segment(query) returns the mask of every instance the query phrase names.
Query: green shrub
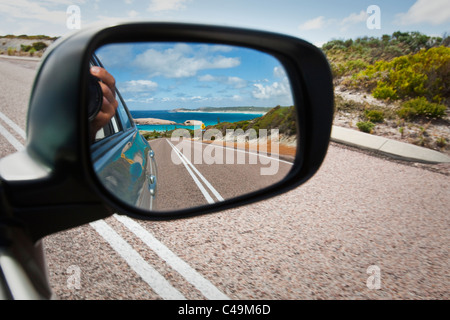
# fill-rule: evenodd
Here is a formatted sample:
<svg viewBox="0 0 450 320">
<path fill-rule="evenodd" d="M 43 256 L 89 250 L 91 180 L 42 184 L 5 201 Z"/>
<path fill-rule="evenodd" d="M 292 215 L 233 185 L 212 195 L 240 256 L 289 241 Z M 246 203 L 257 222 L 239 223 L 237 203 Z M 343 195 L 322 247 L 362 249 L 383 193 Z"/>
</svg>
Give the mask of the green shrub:
<svg viewBox="0 0 450 320">
<path fill-rule="evenodd" d="M 44 42 L 35 42 L 31 45 L 25 45 L 21 44 L 21 51 L 26 52 L 33 52 L 30 54 L 34 54 L 37 51 L 43 50 L 48 47 L 47 46 Z"/>
<path fill-rule="evenodd" d="M 438 118 L 442 118 L 445 114 L 446 106 L 444 105 L 429 102 L 426 98 L 422 97 L 410 100 L 402 104 L 402 106 L 397 113 L 401 119 L 407 119 L 411 120 L 419 117 Z"/>
<path fill-rule="evenodd" d="M 351 60 L 345 63 L 347 70 L 353 72 L 358 71 L 365 69 L 368 65 L 367 63 L 360 59 L 356 59 L 358 60 Z"/>
<path fill-rule="evenodd" d="M 213 126 L 209 126 L 205 129 L 217 129 L 221 131 L 224 136 L 227 129 L 235 130 L 240 129 L 247 131 L 251 129 L 256 131 L 259 136 L 259 129 L 266 129 L 270 135 L 270 129 L 278 129 L 280 134 L 288 136 L 294 135 L 297 133 L 296 122 L 296 111 L 294 106 L 286 107 L 277 106 L 274 108 L 269 110 L 266 114 L 261 117 L 255 118 L 251 120 L 244 120 L 233 123 L 225 122 L 217 124 Z"/>
<path fill-rule="evenodd" d="M 343 63 L 340 62 L 336 63 L 331 63 L 331 67 L 332 73 L 334 78 L 339 78 L 344 76 L 349 75 L 355 74 L 365 69 L 368 65 L 367 63 L 360 59 L 355 59 L 357 60 L 350 60 Z"/>
<path fill-rule="evenodd" d="M 37 51 L 43 50 L 43 49 L 47 48 L 47 44 L 43 43 L 45 42 L 40 41 L 38 42 L 34 42 L 32 45 L 33 48 Z"/>
<path fill-rule="evenodd" d="M 379 87 L 375 88 L 372 94 L 373 96 L 374 97 L 378 99 L 385 100 L 387 99 L 394 100 L 398 99 L 398 97 L 395 90 L 393 88 L 385 86 L 377 86 Z"/>
<path fill-rule="evenodd" d="M 365 122 L 359 122 L 356 124 L 359 130 L 366 133 L 372 133 L 375 126 L 375 124 L 369 121 Z"/>
<path fill-rule="evenodd" d="M 29 45 L 25 45 L 21 44 L 21 51 L 28 52 L 32 49 L 32 46 Z"/>
<path fill-rule="evenodd" d="M 447 143 L 446 139 L 443 137 L 439 137 L 436 141 L 436 145 L 440 148 L 442 148 L 446 147 Z"/>
<path fill-rule="evenodd" d="M 9 56 L 14 55 L 15 55 L 16 51 L 16 49 L 12 47 L 8 47 L 7 49 L 7 53 Z"/>
<path fill-rule="evenodd" d="M 379 61 L 360 72 L 353 77 L 353 86 L 366 88 L 373 91 L 374 98 L 385 99 L 389 98 L 393 100 L 401 99 L 414 98 L 424 96 L 430 101 L 438 102 L 450 98 L 450 87 L 446 84 L 450 83 L 450 48 L 446 47 L 438 47 L 427 50 L 423 50 L 416 54 L 398 57 L 390 61 Z"/>
<path fill-rule="evenodd" d="M 379 123 L 384 121 L 384 112 L 380 110 L 365 110 L 364 115 L 367 120 L 374 123 Z"/>
</svg>

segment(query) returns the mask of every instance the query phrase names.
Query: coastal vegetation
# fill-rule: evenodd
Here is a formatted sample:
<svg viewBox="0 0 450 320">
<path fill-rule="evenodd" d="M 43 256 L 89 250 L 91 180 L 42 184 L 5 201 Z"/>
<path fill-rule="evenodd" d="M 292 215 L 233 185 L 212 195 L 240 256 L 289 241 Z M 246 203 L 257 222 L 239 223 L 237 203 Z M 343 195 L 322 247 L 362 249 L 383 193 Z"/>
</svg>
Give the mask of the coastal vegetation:
<svg viewBox="0 0 450 320">
<path fill-rule="evenodd" d="M 28 35 L 24 34 L 16 36 L 17 35 L 13 35 L 9 34 L 8 35 L 2 36 L 0 36 L 0 38 L 14 39 L 33 40 L 47 40 L 54 41 L 58 39 L 60 37 L 52 37 L 44 35 Z"/>
<path fill-rule="evenodd" d="M 263 113 L 267 112 L 272 109 L 270 108 L 272 107 L 264 107 L 244 106 L 239 106 L 235 107 L 203 107 L 195 109 L 180 108 L 174 109 L 173 108 L 172 112 L 209 112 L 224 113 L 229 112 L 244 113 L 248 112 L 257 113 Z"/>
<path fill-rule="evenodd" d="M 223 122 L 213 126 L 206 127 L 206 130 L 211 129 L 218 129 L 224 137 L 227 130 L 236 130 L 240 129 L 246 131 L 250 129 L 254 129 L 258 135 L 260 129 L 267 129 L 270 135 L 270 129 L 278 129 L 280 135 L 289 136 L 296 136 L 295 106 L 285 107 L 277 106 L 271 109 L 264 116 L 250 120 L 240 121 L 232 123 L 228 122 Z"/>
<path fill-rule="evenodd" d="M 57 39 L 57 37 L 51 37 L 43 35 L 21 35 L 17 36 L 13 35 L 7 35 L 5 36 L 0 36 L 0 54 L 4 54 L 12 56 L 42 56 L 42 55 L 49 45 Z"/>
<path fill-rule="evenodd" d="M 275 108 L 271 108 L 267 113 L 260 117 L 255 118 L 251 120 L 246 120 L 235 122 L 221 122 L 215 125 L 207 126 L 204 130 L 210 130 L 217 129 L 224 137 L 228 130 L 242 130 L 245 132 L 251 129 L 255 130 L 257 137 L 260 129 L 264 129 L 268 130 L 268 134 L 270 134 L 270 129 L 278 129 L 280 135 L 287 137 L 291 137 L 296 135 L 295 107 L 293 106 L 288 107 L 276 106 Z M 146 139 L 152 139 L 165 137 L 170 138 L 174 130 L 168 131 L 147 131 L 141 132 Z M 191 137 L 194 137 L 194 130 L 186 129 L 190 134 Z"/>
<path fill-rule="evenodd" d="M 366 37 L 344 40 L 332 40 L 323 45 L 322 49 L 330 62 L 336 93 L 335 99 L 336 111 L 336 119 L 349 119 L 342 123 L 350 127 L 355 126 L 362 131 L 382 135 L 386 135 L 420 145 L 444 151 L 449 151 L 448 141 L 450 137 L 449 123 L 450 103 L 450 37 L 446 34 L 441 37 L 432 37 L 416 32 L 398 32 L 388 35 L 384 35 L 380 38 Z"/>
</svg>

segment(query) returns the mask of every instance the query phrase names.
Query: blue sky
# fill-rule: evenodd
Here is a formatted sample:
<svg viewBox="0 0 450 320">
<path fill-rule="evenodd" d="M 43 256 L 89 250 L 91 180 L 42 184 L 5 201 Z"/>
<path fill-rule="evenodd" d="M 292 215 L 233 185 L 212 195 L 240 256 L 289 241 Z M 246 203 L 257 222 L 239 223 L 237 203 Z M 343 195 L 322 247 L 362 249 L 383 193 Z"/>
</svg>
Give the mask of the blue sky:
<svg viewBox="0 0 450 320">
<path fill-rule="evenodd" d="M 321 44 L 332 39 L 353 38 L 360 36 L 378 36 L 384 34 L 391 34 L 395 31 L 418 31 L 431 35 L 441 35 L 445 32 L 450 33 L 450 0 L 402 0 L 398 1 L 386 0 L 317 0 L 313 1 L 295 0 L 0 0 L 0 34 L 43 34 L 58 36 L 71 32 L 67 27 L 67 9 L 71 4 L 80 7 L 81 28 L 95 22 L 109 22 L 118 19 L 156 21 L 192 22 L 236 26 L 261 29 L 288 34 L 303 38 L 315 44 Z M 368 17 L 367 9 L 371 4 L 380 7 L 381 29 L 368 29 L 366 22 Z"/>
<path fill-rule="evenodd" d="M 433 36 L 441 36 L 445 33 L 450 34 L 450 0 L 403 0 L 399 1 L 385 0 L 318 0 L 312 1 L 294 0 L 105 0 L 0 0 L 0 35 L 11 34 L 43 34 L 53 36 L 63 36 L 72 32 L 67 23 L 73 16 L 73 12 L 67 13 L 69 6 L 76 6 L 79 10 L 80 29 L 95 23 L 113 23 L 118 20 L 141 21 L 165 21 L 210 24 L 258 29 L 287 34 L 304 39 L 318 46 L 332 39 L 346 39 L 367 36 L 377 37 L 397 31 L 417 31 Z M 188 101 L 198 100 L 189 107 L 196 107 L 207 104 L 207 98 L 220 93 L 223 99 L 220 104 L 225 105 L 227 96 L 229 104 L 240 105 L 284 104 L 280 93 L 286 89 L 281 67 L 267 58 L 265 66 L 260 68 L 260 74 L 255 74 L 250 53 L 235 49 L 224 52 L 211 47 L 195 53 L 183 52 L 181 47 L 173 47 L 178 55 L 173 64 L 178 68 L 154 70 L 147 64 L 145 74 L 128 66 L 133 72 L 124 72 L 125 68 L 113 63 L 113 59 L 120 59 L 120 54 L 127 54 L 130 61 L 145 53 L 144 48 L 123 48 L 108 57 L 103 53 L 105 64 L 109 58 L 110 69 L 117 78 L 123 94 L 136 108 L 140 108 L 145 98 L 148 102 L 165 100 L 164 108 L 168 107 L 172 98 L 173 106 L 188 106 Z M 153 61 L 168 48 L 160 47 L 151 52 Z M 181 61 L 190 61 L 193 68 L 189 70 L 178 65 Z M 230 64 L 219 67 L 212 62 L 222 59 Z M 375 4 L 377 11 L 367 10 Z M 144 89 L 153 95 L 145 97 Z M 289 100 L 288 95 L 284 96 L 285 101 Z M 162 62 L 160 67 L 168 66 Z"/>
<path fill-rule="evenodd" d="M 161 110 L 177 108 L 220 107 L 237 106 L 251 106 L 274 107 L 278 105 L 288 106 L 293 104 L 288 78 L 281 64 L 271 56 L 254 50 L 238 47 L 219 45 L 175 43 L 131 43 L 129 44 L 111 44 L 98 49 L 96 53 L 107 70 L 115 76 L 117 85 L 126 103 L 131 110 Z"/>
</svg>

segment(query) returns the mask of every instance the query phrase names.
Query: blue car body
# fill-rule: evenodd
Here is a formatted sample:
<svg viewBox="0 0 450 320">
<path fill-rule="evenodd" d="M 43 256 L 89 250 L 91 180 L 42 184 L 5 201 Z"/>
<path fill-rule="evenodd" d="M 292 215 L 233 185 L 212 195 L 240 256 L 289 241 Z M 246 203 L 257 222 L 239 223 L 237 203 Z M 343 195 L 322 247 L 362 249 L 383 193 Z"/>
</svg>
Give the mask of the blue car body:
<svg viewBox="0 0 450 320">
<path fill-rule="evenodd" d="M 119 199 L 130 205 L 138 207 L 143 209 L 150 210 L 155 208 L 155 203 L 157 179 L 156 164 L 153 151 L 146 139 L 140 134 L 119 91 L 116 88 L 116 95 L 119 105 L 115 115 L 107 126 L 97 133 L 95 140 L 91 146 L 92 158 L 94 169 L 103 185 L 106 188 Z M 93 55 L 90 65 L 103 66 L 97 57 Z"/>
</svg>

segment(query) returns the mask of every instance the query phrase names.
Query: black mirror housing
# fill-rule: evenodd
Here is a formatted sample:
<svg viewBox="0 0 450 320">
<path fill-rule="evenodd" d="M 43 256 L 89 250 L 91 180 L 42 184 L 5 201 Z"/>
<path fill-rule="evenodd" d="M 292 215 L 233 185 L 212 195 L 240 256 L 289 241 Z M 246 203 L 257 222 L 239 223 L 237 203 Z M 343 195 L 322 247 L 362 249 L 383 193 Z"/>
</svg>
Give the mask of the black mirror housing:
<svg viewBox="0 0 450 320">
<path fill-rule="evenodd" d="M 316 47 L 302 40 L 292 37 L 266 32 L 226 27 L 186 24 L 162 23 L 131 23 L 102 28 L 85 29 L 60 40 L 47 50 L 37 74 L 30 100 L 27 129 L 28 139 L 26 149 L 22 154 L 11 155 L 9 160 L 0 164 L 1 172 L 9 172 L 8 163 L 29 160 L 42 169 L 42 173 L 33 178 L 28 175 L 23 175 L 16 169 L 14 174 L 0 174 L 8 199 L 11 215 L 20 220 L 29 230 L 33 239 L 37 240 L 46 235 L 106 217 L 116 212 L 141 219 L 162 220 L 181 218 L 218 211 L 262 200 L 287 191 L 305 182 L 317 172 L 326 154 L 330 138 L 334 107 L 334 94 L 330 67 L 323 53 Z M 192 42 L 233 45 L 255 49 L 276 57 L 284 66 L 290 81 L 294 100 L 297 110 L 298 135 L 299 145 L 293 168 L 283 180 L 269 188 L 230 200 L 223 201 L 204 208 L 191 208 L 179 211 L 149 214 L 115 199 L 99 182 L 92 165 L 89 140 L 87 100 L 88 66 L 90 57 L 95 50 L 105 44 L 133 41 Z"/>
</svg>

